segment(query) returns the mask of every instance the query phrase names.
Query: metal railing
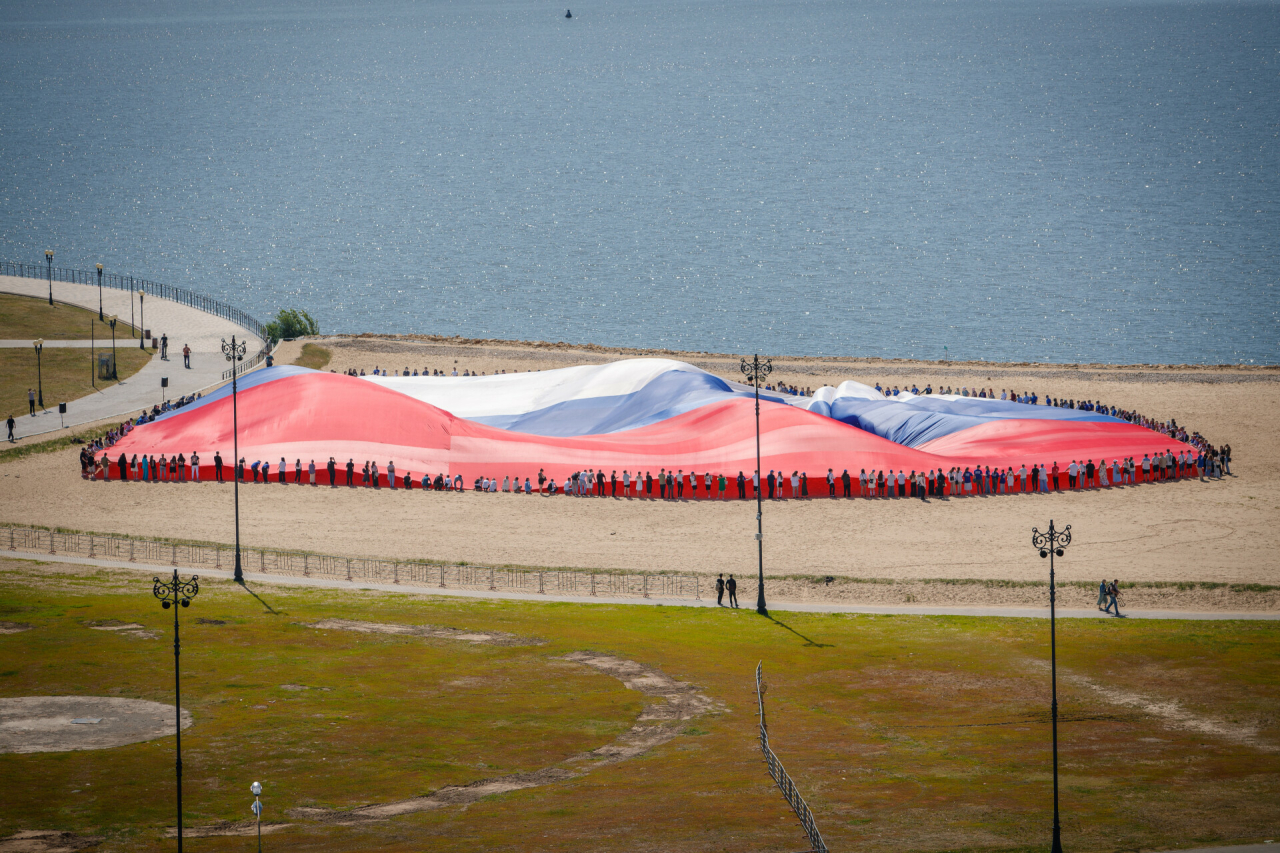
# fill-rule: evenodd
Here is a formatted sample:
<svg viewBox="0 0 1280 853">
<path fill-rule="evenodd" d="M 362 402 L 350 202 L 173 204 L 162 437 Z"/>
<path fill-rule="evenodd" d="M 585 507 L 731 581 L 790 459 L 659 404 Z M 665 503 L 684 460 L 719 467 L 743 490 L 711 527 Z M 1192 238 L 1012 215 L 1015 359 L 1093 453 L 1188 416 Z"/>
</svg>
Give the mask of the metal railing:
<svg viewBox="0 0 1280 853">
<path fill-rule="evenodd" d="M 238 364 L 234 367 L 223 371 L 221 379 L 228 382 L 232 377 L 233 373 L 238 377 L 253 369 L 258 365 L 264 361 L 271 352 L 271 346 L 268 340 L 259 352 L 249 359 Z"/>
<path fill-rule="evenodd" d="M 769 745 L 765 712 L 763 704 L 762 661 L 758 666 L 755 674 L 758 700 L 759 724 L 759 742 L 768 767 L 768 771 L 799 820 L 810 842 L 812 853 L 828 853 L 828 849 L 816 825 L 811 810 L 796 788 L 793 781 Z"/>
<path fill-rule="evenodd" d="M 105 272 L 101 278 L 102 286 L 118 290 L 137 291 L 183 304 L 225 319 L 247 329 L 261 339 L 266 340 L 265 329 L 261 323 L 245 312 L 226 303 L 186 289 L 131 276 Z M 82 270 L 53 267 L 51 271 L 47 265 L 0 261 L 0 275 L 7 275 L 53 281 L 96 286 L 99 282 L 97 270 Z"/>
<path fill-rule="evenodd" d="M 297 551 L 241 547 L 241 558 L 244 574 L 278 575 L 327 578 L 353 582 L 391 583 L 424 587 L 469 589 L 586 597 L 598 596 L 700 600 L 700 577 L 696 575 L 601 573 L 588 571 L 517 569 L 490 566 L 433 564 L 423 561 L 339 556 Z M 90 533 L 70 533 L 15 526 L 0 527 L 0 546 L 16 552 L 72 555 L 104 560 L 196 569 L 232 569 L 236 550 L 230 546 L 174 543 L 156 540 Z"/>
</svg>

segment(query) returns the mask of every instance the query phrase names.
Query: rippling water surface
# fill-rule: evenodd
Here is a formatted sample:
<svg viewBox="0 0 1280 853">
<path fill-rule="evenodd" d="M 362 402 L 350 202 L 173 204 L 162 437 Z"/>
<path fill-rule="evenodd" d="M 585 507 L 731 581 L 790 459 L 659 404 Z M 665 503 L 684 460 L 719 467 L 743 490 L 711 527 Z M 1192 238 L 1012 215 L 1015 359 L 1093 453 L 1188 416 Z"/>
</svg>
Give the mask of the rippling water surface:
<svg viewBox="0 0 1280 853">
<path fill-rule="evenodd" d="M 45 0 L 0 4 L 0 258 L 38 262 L 53 247 L 59 265 L 108 268 L 204 290 L 265 317 L 281 306 L 307 307 L 327 331 L 420 332 L 721 351 L 1108 362 L 1280 362 L 1280 5 L 1273 2 L 946 2 L 586 0 L 572 15 L 545 0 L 182 3 Z"/>
</svg>

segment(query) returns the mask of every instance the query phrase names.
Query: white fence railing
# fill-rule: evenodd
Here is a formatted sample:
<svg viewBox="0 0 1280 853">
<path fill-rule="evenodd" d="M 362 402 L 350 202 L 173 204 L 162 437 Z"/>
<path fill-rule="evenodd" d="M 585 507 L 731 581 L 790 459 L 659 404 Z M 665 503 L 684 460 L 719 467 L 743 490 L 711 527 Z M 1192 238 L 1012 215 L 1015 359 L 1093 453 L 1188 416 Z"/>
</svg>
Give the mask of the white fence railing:
<svg viewBox="0 0 1280 853">
<path fill-rule="evenodd" d="M 279 575 L 326 578 L 353 582 L 389 583 L 423 587 L 471 589 L 566 596 L 594 596 L 701 600 L 701 579 L 695 575 L 520 569 L 489 566 L 433 563 L 422 561 L 340 556 L 241 546 L 241 566 L 245 575 Z M 197 569 L 233 570 L 235 549 L 231 546 L 188 544 L 92 533 L 68 533 L 35 528 L 0 526 L 0 547 L 17 552 L 73 555 L 95 559 Z"/>
</svg>

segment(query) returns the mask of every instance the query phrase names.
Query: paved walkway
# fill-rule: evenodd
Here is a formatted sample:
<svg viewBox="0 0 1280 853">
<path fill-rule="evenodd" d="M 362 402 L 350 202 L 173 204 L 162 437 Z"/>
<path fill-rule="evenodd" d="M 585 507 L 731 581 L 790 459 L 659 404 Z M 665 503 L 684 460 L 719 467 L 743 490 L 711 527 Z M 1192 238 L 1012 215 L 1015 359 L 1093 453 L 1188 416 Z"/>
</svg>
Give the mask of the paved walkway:
<svg viewBox="0 0 1280 853">
<path fill-rule="evenodd" d="M 246 576 L 250 586 L 277 585 L 339 589 L 368 589 L 414 595 L 590 604 L 617 604 L 647 606 L 716 607 L 714 601 L 702 600 L 595 596 L 560 596 L 548 594 L 494 592 L 487 590 L 430 587 L 407 584 L 386 584 L 326 578 L 251 573 Z M 769 605 L 770 612 L 797 612 L 1000 617 L 1019 618 L 1049 618 L 1048 608 L 997 607 L 875 606 L 809 603 L 794 603 L 775 601 Z M 0 557 L 126 569 L 145 575 L 162 575 L 173 572 L 170 566 L 112 561 L 65 555 L 18 551 L 0 551 Z M 1280 621 L 1280 612 L 1236 612 L 1142 611 L 1134 610 L 1124 614 L 1125 618 L 1206 621 L 1249 620 Z M 1105 619 L 1116 618 L 1091 609 L 1058 609 L 1058 618 L 1082 618 Z M 197 572 L 202 577 L 232 579 L 233 571 L 202 569 Z M 188 574 L 192 570 L 178 567 L 179 573 Z M 748 601 L 745 609 L 752 609 Z"/>
<path fill-rule="evenodd" d="M 221 340 L 233 335 L 248 342 L 247 355 L 258 353 L 263 342 L 242 327 L 214 315 L 168 300 L 150 296 L 145 298 L 145 323 L 156 338 L 168 334 L 170 359 L 164 362 L 157 355 L 131 378 L 75 401 L 45 400 L 46 408 L 34 417 L 15 411 L 15 437 L 22 438 L 81 424 L 128 415 L 136 417 L 142 410 L 165 400 L 205 390 L 220 383 L 222 374 L 229 366 L 220 350 Z M 54 282 L 54 299 L 97 312 L 99 295 L 97 286 Z M 0 292 L 47 298 L 48 281 L 0 275 Z M 129 321 L 131 300 L 135 313 L 138 309 L 137 297 L 124 290 L 102 289 L 103 310 Z M 127 327 L 117 327 L 117 347 L 138 345 L 137 339 L 128 337 Z M 184 343 L 192 347 L 191 369 L 183 368 L 181 352 Z M 57 408 L 59 402 L 68 402 L 68 413 L 60 419 Z M 89 342 L 59 341 L 60 345 L 87 346 Z M 168 377 L 169 386 L 162 390 L 161 377 Z M 30 348 L 30 340 L 19 344 Z M 0 413 L 1 420 L 9 413 Z"/>
</svg>

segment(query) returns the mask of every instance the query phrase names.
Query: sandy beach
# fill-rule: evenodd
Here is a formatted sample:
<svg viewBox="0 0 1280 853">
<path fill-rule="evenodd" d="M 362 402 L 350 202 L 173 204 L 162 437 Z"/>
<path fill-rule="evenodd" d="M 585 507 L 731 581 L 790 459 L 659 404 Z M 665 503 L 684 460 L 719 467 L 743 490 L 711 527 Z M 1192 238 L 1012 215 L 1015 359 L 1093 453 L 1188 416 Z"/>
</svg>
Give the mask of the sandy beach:
<svg viewBox="0 0 1280 853">
<path fill-rule="evenodd" d="M 773 574 L 902 579 L 930 578 L 1040 580 L 1047 570 L 1030 547 L 1030 527 L 1072 524 L 1074 539 L 1068 556 L 1058 562 L 1060 579 L 1094 582 L 1103 575 L 1129 580 L 1280 584 L 1280 431 L 1271 415 L 1280 405 L 1280 370 L 1270 368 L 1068 365 L 1007 365 L 807 358 L 775 359 L 774 379 L 812 388 L 850 378 L 870 383 L 1005 387 L 1071 398 L 1092 398 L 1179 422 L 1234 450 L 1233 476 L 1219 481 L 1189 481 L 1068 494 L 996 496 L 923 502 L 911 499 L 778 501 L 764 507 L 766 570 Z M 241 535 L 247 544 L 339 554 L 609 570 L 755 572 L 754 504 L 558 498 L 249 485 L 241 489 Z M 234 540 L 231 485 L 103 484 L 82 481 L 74 449 L 0 464 L 0 521 L 101 532 L 225 542 Z M 457 369 L 483 372 L 548 369 L 648 354 L 678 358 L 728 378 L 737 374 L 737 357 L 697 353 L 659 353 L 562 345 L 361 336 L 313 339 L 334 355 L 326 369 Z M 302 341 L 283 343 L 277 363 L 290 363 L 302 349 Z"/>
</svg>

